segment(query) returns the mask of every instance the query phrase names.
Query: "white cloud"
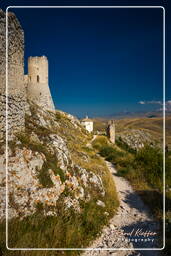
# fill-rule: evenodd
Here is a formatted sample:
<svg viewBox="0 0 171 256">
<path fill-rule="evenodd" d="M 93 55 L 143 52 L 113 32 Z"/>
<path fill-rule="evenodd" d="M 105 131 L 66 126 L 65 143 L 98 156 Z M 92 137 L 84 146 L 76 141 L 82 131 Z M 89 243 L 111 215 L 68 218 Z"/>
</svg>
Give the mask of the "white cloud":
<svg viewBox="0 0 171 256">
<path fill-rule="evenodd" d="M 162 107 L 159 109 L 158 110 L 162 111 L 163 110 L 163 102 L 161 101 L 157 101 L 154 100 L 150 101 L 139 101 L 138 103 L 142 105 L 148 104 L 161 105 Z M 167 111 L 171 111 L 171 100 L 169 100 L 165 102 L 165 110 Z"/>
<path fill-rule="evenodd" d="M 161 101 L 157 101 L 151 100 L 153 101 L 140 101 L 137 103 L 142 104 L 157 104 L 162 105 L 162 102 Z"/>
<path fill-rule="evenodd" d="M 147 104 L 157 104 L 161 105 L 164 104 L 160 101 L 148 101 Z"/>
<path fill-rule="evenodd" d="M 140 101 L 137 103 L 141 104 L 145 104 L 145 101 Z"/>
<path fill-rule="evenodd" d="M 167 101 L 166 102 L 167 105 L 171 105 L 171 100 L 169 100 Z"/>
</svg>

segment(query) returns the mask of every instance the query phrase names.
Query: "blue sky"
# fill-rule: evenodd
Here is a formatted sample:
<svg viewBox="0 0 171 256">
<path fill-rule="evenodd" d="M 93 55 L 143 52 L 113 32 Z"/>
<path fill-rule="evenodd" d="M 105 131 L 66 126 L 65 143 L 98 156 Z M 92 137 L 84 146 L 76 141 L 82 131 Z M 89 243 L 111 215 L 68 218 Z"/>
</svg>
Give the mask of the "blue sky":
<svg viewBox="0 0 171 256">
<path fill-rule="evenodd" d="M 90 116 L 103 116 L 124 111 L 134 111 L 155 110 L 161 107 L 157 102 L 162 101 L 162 64 L 162 37 L 163 29 L 162 27 L 163 9 L 99 9 L 14 9 L 12 10 L 17 16 L 25 32 L 25 72 L 27 72 L 27 58 L 30 56 L 36 56 L 47 55 L 49 62 L 49 84 L 56 107 L 62 110 L 81 117 L 87 114 Z M 168 100 L 170 99 L 171 91 L 170 87 L 167 87 L 166 95 Z M 20 5 L 22 1 L 13 1 L 13 4 Z M 169 84 L 171 78 L 167 76 L 165 81 Z M 32 1 L 28 1 L 30 6 Z"/>
</svg>

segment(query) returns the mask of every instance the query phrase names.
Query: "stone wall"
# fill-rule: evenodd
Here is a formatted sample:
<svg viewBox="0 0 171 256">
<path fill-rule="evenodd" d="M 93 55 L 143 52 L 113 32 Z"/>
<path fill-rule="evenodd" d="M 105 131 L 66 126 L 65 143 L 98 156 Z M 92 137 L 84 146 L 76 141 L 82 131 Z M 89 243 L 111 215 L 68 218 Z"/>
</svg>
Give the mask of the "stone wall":
<svg viewBox="0 0 171 256">
<path fill-rule="evenodd" d="M 107 131 L 107 135 L 112 143 L 115 143 L 115 125 L 114 120 L 110 120 L 108 124 Z"/>
<path fill-rule="evenodd" d="M 6 119 L 6 112 L 8 119 L 8 135 L 9 141 L 15 133 L 24 129 L 25 123 L 25 113 L 28 109 L 28 105 L 27 100 L 32 101 L 38 105 L 42 106 L 46 109 L 54 110 L 54 106 L 49 87 L 48 82 L 48 61 L 45 56 L 39 57 L 30 57 L 28 61 L 28 75 L 24 75 L 24 33 L 22 28 L 19 22 L 16 17 L 13 13 L 8 13 L 8 47 L 7 45 L 8 53 L 8 71 L 7 88 L 8 93 L 6 93 L 6 16 L 4 12 L 0 9 L 0 38 L 1 42 L 0 47 L 0 112 L 0 142 L 3 142 L 5 137 Z M 7 110 L 6 107 L 6 101 L 7 103 Z"/>
<path fill-rule="evenodd" d="M 28 62 L 28 76 L 27 78 L 28 82 L 27 89 L 27 93 L 28 99 L 45 108 L 46 109 L 53 110 L 54 106 L 49 87 L 48 82 L 48 59 L 44 56 L 40 56 L 42 57 L 35 56 L 37 57 L 29 57 Z"/>
<path fill-rule="evenodd" d="M 8 78 L 7 82 L 8 94 L 8 99 L 6 93 L 6 20 L 5 13 L 0 9 L 0 37 L 1 41 L 0 48 L 0 142 L 4 141 L 5 133 L 5 126 L 6 104 L 6 100 L 8 103 L 8 129 L 9 139 L 11 139 L 14 133 L 23 129 L 24 128 L 25 118 L 26 96 L 26 91 L 24 85 L 24 33 L 19 22 L 16 17 L 13 13 L 8 13 Z"/>
</svg>

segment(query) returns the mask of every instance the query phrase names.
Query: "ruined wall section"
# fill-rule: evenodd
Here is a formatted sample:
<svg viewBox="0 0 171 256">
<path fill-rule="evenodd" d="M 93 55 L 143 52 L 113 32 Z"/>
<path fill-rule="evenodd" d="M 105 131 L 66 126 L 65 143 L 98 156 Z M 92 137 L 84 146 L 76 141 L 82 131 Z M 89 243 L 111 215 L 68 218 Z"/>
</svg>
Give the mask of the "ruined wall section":
<svg viewBox="0 0 171 256">
<path fill-rule="evenodd" d="M 35 56 L 37 57 L 29 57 L 28 62 L 28 76 L 24 78 L 28 80 L 27 93 L 27 95 L 28 99 L 41 106 L 45 108 L 45 109 L 54 110 L 54 105 L 49 87 L 48 82 L 48 59 L 44 56 L 40 56 L 42 57 Z"/>
<path fill-rule="evenodd" d="M 114 120 L 110 120 L 108 124 L 107 131 L 107 135 L 109 138 L 112 144 L 113 142 L 115 145 L 115 125 Z"/>
<path fill-rule="evenodd" d="M 13 13 L 9 13 L 8 16 L 8 82 L 7 80 L 8 88 L 8 128 L 9 139 L 11 139 L 14 133 L 23 129 L 25 121 L 25 108 L 27 104 L 26 101 L 26 91 L 24 85 L 24 33 L 19 22 L 16 17 Z M 5 13 L 0 9 L 0 37 L 1 41 L 0 48 L 0 141 L 4 141 L 5 135 L 6 96 L 6 20 Z"/>
<path fill-rule="evenodd" d="M 0 43 L 1 41 L 0 46 L 0 87 L 1 93 L 3 88 L 5 92 L 5 73 L 6 75 L 5 61 L 6 57 L 5 52 L 6 47 L 5 38 L 5 31 L 6 27 L 5 20 L 5 14 L 0 8 Z"/>
</svg>

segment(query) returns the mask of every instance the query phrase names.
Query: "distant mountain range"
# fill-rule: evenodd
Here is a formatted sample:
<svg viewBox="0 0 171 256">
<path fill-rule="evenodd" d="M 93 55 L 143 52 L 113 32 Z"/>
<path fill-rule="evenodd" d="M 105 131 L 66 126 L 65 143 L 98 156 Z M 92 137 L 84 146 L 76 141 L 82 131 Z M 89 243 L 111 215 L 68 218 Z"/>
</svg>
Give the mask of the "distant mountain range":
<svg viewBox="0 0 171 256">
<path fill-rule="evenodd" d="M 121 112 L 117 112 L 110 115 L 94 117 L 96 120 L 96 118 L 109 119 L 117 119 L 136 117 L 146 117 L 150 118 L 157 117 L 161 117 L 163 116 L 163 112 L 161 111 L 151 111 L 147 112 L 143 111 L 137 111 L 133 112 L 129 111 L 125 111 Z M 171 111 L 166 111 L 166 116 L 167 116 L 171 115 Z"/>
</svg>

